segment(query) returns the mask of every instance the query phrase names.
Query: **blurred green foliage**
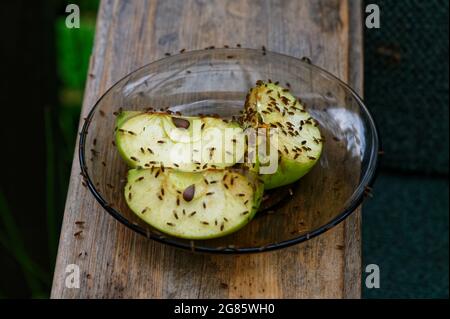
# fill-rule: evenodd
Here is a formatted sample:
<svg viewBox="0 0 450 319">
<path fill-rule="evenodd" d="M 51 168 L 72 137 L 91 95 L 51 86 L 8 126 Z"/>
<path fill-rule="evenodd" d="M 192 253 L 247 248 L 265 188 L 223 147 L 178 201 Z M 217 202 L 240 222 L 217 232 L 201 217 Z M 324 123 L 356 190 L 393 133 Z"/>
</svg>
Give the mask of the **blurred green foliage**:
<svg viewBox="0 0 450 319">
<path fill-rule="evenodd" d="M 58 66 L 59 76 L 63 83 L 63 89 L 82 90 L 84 86 L 86 75 L 86 71 L 88 67 L 95 29 L 95 17 L 87 16 L 89 17 L 83 17 L 79 29 L 68 29 L 65 24 L 65 17 L 59 17 L 55 23 L 57 42 L 57 46 Z M 72 101 L 61 101 L 65 103 Z"/>
<path fill-rule="evenodd" d="M 3 226 L 0 230 L 0 245 L 4 247 L 8 255 L 4 257 L 10 259 L 19 265 L 29 292 L 23 292 L 22 297 L 43 298 L 49 297 L 52 277 L 65 201 L 75 145 L 85 83 L 93 42 L 97 9 L 99 4 L 99 0 L 81 0 L 77 1 L 49 0 L 49 7 L 54 9 L 56 15 L 47 14 L 54 19 L 52 23 L 54 30 L 58 77 L 58 106 L 45 109 L 44 119 L 45 125 L 46 165 L 46 215 L 47 231 L 42 232 L 43 236 L 47 233 L 49 257 L 49 268 L 44 269 L 34 261 L 22 238 L 22 231 L 15 220 L 12 210 L 9 206 L 3 191 L 0 191 L 0 222 Z M 70 3 L 78 4 L 80 9 L 80 29 L 68 29 L 65 24 L 66 15 L 65 8 Z M 13 297 L 4 288 L 0 288 L 0 298 Z"/>
<path fill-rule="evenodd" d="M 91 4 L 98 1 L 91 1 L 90 11 L 80 4 L 81 21 L 79 29 L 68 29 L 65 24 L 65 16 L 58 16 L 54 24 L 55 29 L 58 77 L 60 82 L 59 89 L 59 106 L 54 114 L 45 114 L 46 128 L 47 162 L 47 222 L 49 234 L 49 247 L 51 258 L 55 257 L 61 221 L 70 174 L 71 167 L 84 89 L 95 30 L 95 12 L 96 8 Z"/>
<path fill-rule="evenodd" d="M 8 252 L 16 261 L 20 267 L 31 293 L 31 297 L 36 298 L 43 298 L 47 296 L 49 287 L 51 283 L 51 274 L 47 271 L 44 270 L 32 260 L 25 247 L 21 232 L 14 220 L 13 215 L 2 192 L 0 192 L 0 220 L 4 228 L 4 231 L 0 232 L 0 244 L 6 248 Z M 5 298 L 7 296 L 4 291 L 0 293 L 4 295 Z"/>
<path fill-rule="evenodd" d="M 47 173 L 47 221 L 49 233 L 49 247 L 52 259 L 55 259 L 62 217 L 73 158 L 73 154 L 75 145 L 85 83 L 94 38 L 96 13 L 99 1 L 70 1 L 70 3 L 77 3 L 80 8 L 80 29 L 70 29 L 65 26 L 66 15 L 58 16 L 55 22 L 55 29 L 58 77 L 60 82 L 59 89 L 59 105 L 56 116 L 46 116 Z M 50 121 L 57 121 L 51 124 Z M 58 142 L 54 146 L 54 141 Z"/>
</svg>

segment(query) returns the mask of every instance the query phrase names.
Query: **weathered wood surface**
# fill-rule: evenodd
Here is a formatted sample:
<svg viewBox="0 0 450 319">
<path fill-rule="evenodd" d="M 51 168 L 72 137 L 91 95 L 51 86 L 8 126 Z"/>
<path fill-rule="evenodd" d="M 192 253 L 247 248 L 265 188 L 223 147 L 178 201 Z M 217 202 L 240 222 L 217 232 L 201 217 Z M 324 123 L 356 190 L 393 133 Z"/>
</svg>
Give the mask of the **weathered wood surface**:
<svg viewBox="0 0 450 319">
<path fill-rule="evenodd" d="M 328 232 L 303 244 L 269 253 L 235 256 L 218 256 L 186 252 L 154 242 L 136 234 L 115 220 L 104 211 L 87 189 L 81 185 L 79 161 L 75 153 L 52 289 L 52 298 L 297 298 L 360 298 L 361 250 L 360 212 L 353 214 L 347 220 Z M 260 48 L 263 44 L 270 50 L 298 57 L 307 56 L 316 64 L 323 67 L 361 91 L 362 87 L 362 49 L 361 0 L 264 1 L 254 0 L 243 1 L 169 0 L 139 1 L 103 0 L 99 8 L 94 50 L 91 60 L 81 118 L 85 117 L 97 99 L 116 81 L 134 69 L 162 57 L 165 52 L 176 52 L 183 48 L 199 49 L 212 45 L 219 46 L 240 44 L 244 47 Z M 65 288 L 65 267 L 69 264 L 78 264 L 81 270 L 81 289 Z M 88 221 L 80 238 L 72 236 L 79 228 L 74 223 L 78 220 Z"/>
</svg>

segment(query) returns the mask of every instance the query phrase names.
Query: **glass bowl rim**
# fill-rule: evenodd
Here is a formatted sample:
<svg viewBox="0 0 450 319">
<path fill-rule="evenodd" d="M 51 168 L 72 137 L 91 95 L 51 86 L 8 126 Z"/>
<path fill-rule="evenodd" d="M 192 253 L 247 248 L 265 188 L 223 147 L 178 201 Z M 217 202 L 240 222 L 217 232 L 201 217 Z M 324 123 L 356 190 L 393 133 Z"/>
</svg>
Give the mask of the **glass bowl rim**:
<svg viewBox="0 0 450 319">
<path fill-rule="evenodd" d="M 226 254 L 241 254 L 265 252 L 288 247 L 311 239 L 327 231 L 337 225 L 345 219 L 360 206 L 365 198 L 367 189 L 371 188 L 376 178 L 379 166 L 379 150 L 381 150 L 381 140 L 375 120 L 358 93 L 347 84 L 331 73 L 320 67 L 312 63 L 309 58 L 304 57 L 299 58 L 276 52 L 264 50 L 266 54 L 278 56 L 284 59 L 288 59 L 298 63 L 306 65 L 317 72 L 331 80 L 336 82 L 349 92 L 367 118 L 369 123 L 368 127 L 372 134 L 373 141 L 367 170 L 361 179 L 357 187 L 350 198 L 351 200 L 345 209 L 325 224 L 307 233 L 294 238 L 270 244 L 260 247 L 230 247 L 216 248 L 197 246 L 191 244 L 185 244 L 172 239 L 169 237 L 155 235 L 147 232 L 143 228 L 124 217 L 119 211 L 114 208 L 102 197 L 101 193 L 97 190 L 88 173 L 85 154 L 85 142 L 88 129 L 97 108 L 99 104 L 107 94 L 121 82 L 134 74 L 148 67 L 162 63 L 170 59 L 192 56 L 206 51 L 200 49 L 167 56 L 144 65 L 130 72 L 118 80 L 107 89 L 94 104 L 84 121 L 80 135 L 78 148 L 79 162 L 82 175 L 89 189 L 94 197 L 109 214 L 121 223 L 139 234 L 158 242 L 186 250 L 205 253 Z M 228 52 L 232 51 L 257 53 L 262 51 L 258 49 L 244 48 L 213 48 L 207 50 Z"/>
</svg>

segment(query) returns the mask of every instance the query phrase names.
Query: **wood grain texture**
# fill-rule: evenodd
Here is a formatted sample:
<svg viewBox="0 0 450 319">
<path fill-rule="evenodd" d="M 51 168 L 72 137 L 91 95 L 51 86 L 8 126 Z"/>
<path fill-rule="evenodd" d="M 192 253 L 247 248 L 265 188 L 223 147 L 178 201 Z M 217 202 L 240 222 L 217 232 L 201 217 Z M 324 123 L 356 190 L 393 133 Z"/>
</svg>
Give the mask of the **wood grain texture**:
<svg viewBox="0 0 450 319">
<path fill-rule="evenodd" d="M 86 188 L 81 185 L 79 161 L 76 154 L 73 164 L 62 228 L 51 298 L 300 298 L 360 298 L 361 255 L 360 211 L 354 214 L 344 222 L 322 235 L 299 245 L 269 253 L 234 256 L 220 256 L 190 253 L 150 241 L 126 228 L 106 213 Z M 142 1 L 104 0 L 100 6 L 97 23 L 94 51 L 91 58 L 81 118 L 85 117 L 95 102 L 114 82 L 138 67 L 162 57 L 165 52 L 177 52 L 181 49 L 199 49 L 212 45 L 219 46 L 240 44 L 244 47 L 259 48 L 264 45 L 270 50 L 298 57 L 307 56 L 316 64 L 323 67 L 361 91 L 362 75 L 361 2 L 357 0 L 265 1 L 249 0 L 245 1 L 167 0 Z M 81 289 L 69 289 L 65 287 L 66 268 L 67 264 L 78 264 L 81 270 Z M 80 228 L 74 224 L 78 220 L 88 220 L 80 237 L 73 236 Z"/>
</svg>

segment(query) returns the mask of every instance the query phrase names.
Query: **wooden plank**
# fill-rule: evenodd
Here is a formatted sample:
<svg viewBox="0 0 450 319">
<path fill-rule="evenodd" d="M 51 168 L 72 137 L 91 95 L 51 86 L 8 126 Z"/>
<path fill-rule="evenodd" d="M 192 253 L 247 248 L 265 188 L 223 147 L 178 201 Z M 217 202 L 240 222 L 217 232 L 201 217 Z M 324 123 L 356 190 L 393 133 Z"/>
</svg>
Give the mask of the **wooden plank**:
<svg viewBox="0 0 450 319">
<path fill-rule="evenodd" d="M 361 209 L 358 209 L 351 215 L 347 219 L 344 224 L 344 232 L 345 236 L 344 247 L 344 288 L 343 295 L 346 298 L 360 298 L 361 296 L 361 241 Z M 361 1 L 357 0 L 353 0 L 349 2 L 349 23 L 351 30 L 349 33 L 349 61 L 347 75 L 345 79 L 352 87 L 352 88 L 363 97 L 363 23 Z"/>
<path fill-rule="evenodd" d="M 105 212 L 81 183 L 78 157 L 74 156 L 73 164 L 53 283 L 52 298 L 239 298 L 243 297 L 252 298 L 356 298 L 360 296 L 361 261 L 360 256 L 360 213 L 354 214 L 343 223 L 326 233 L 303 244 L 270 253 L 235 256 L 220 256 L 190 253 L 147 240 L 121 225 Z M 298 57 L 309 56 L 314 63 L 325 68 L 345 81 L 351 81 L 354 87 L 361 89 L 362 79 L 361 3 L 357 0 L 263 1 L 254 0 L 240 1 L 173 0 L 131 1 L 104 0 L 101 4 L 98 17 L 94 51 L 92 55 L 81 118 L 85 117 L 91 107 L 106 89 L 123 76 L 138 67 L 162 57 L 165 52 L 176 52 L 183 48 L 200 49 L 210 45 L 220 46 L 240 44 L 244 47 L 260 48 L 263 44 L 270 50 Z M 68 264 L 78 264 L 82 273 L 80 290 L 65 288 L 65 269 Z M 81 238 L 72 236 L 78 229 L 74 222 L 78 220 L 87 220 Z"/>
</svg>

